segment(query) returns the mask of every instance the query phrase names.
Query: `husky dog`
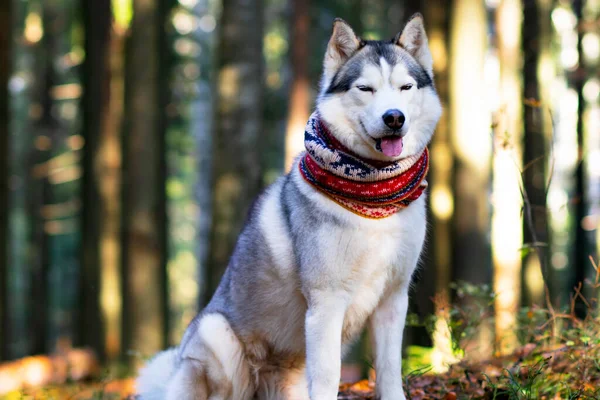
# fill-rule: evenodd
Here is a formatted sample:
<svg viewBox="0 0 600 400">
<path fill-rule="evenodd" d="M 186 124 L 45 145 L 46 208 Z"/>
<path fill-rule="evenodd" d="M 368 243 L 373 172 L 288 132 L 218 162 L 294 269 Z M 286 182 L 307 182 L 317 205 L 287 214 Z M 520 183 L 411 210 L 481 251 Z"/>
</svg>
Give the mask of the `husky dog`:
<svg viewBox="0 0 600 400">
<path fill-rule="evenodd" d="M 401 377 L 402 338 L 408 304 L 408 289 L 423 247 L 426 231 L 425 195 L 417 195 L 409 202 L 404 202 L 383 218 L 366 216 L 339 201 L 307 180 L 302 154 L 289 173 L 278 180 L 259 197 L 250 213 L 218 289 L 209 304 L 190 324 L 179 347 L 159 353 L 141 372 L 136 384 L 141 399 L 193 400 L 333 400 L 337 398 L 342 355 L 367 324 L 373 344 L 377 397 L 384 400 L 405 400 Z M 347 23 L 337 18 L 325 55 L 323 76 L 315 113 L 334 141 L 358 162 L 368 160 L 385 166 L 381 172 L 410 160 L 422 159 L 441 113 L 441 106 L 433 84 L 432 59 L 421 15 L 417 14 L 410 19 L 403 31 L 390 41 L 362 41 Z M 355 168 L 346 168 L 343 173 L 356 174 Z M 326 160 L 314 155 L 315 160 Z"/>
</svg>

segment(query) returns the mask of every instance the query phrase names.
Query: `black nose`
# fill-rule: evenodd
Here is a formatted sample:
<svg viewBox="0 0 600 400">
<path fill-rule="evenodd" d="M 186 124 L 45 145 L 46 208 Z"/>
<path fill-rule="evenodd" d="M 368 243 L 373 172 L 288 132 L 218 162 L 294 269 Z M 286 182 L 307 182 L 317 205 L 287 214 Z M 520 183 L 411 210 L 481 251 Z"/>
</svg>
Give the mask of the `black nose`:
<svg viewBox="0 0 600 400">
<path fill-rule="evenodd" d="M 385 124 L 390 128 L 396 130 L 400 129 L 403 125 L 405 120 L 405 116 L 400 110 L 396 109 L 390 109 L 384 113 L 382 117 Z"/>
</svg>

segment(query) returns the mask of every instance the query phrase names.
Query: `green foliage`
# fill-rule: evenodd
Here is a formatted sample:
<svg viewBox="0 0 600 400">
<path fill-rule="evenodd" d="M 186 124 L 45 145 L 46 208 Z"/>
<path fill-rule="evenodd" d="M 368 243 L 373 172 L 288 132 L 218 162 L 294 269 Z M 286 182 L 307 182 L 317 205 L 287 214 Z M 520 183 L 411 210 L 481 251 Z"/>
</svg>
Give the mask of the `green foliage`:
<svg viewBox="0 0 600 400">
<path fill-rule="evenodd" d="M 524 307 L 519 310 L 517 318 L 517 327 L 516 331 L 520 346 L 523 345 L 534 342 L 544 337 L 549 337 L 550 333 L 549 328 L 545 328 L 543 324 L 547 321 L 548 315 L 547 310 L 537 307 Z"/>
<path fill-rule="evenodd" d="M 416 399 L 423 393 L 422 387 L 429 385 L 429 393 L 441 393 L 439 398 L 445 398 L 441 394 L 453 392 L 465 394 L 451 398 L 524 400 L 543 399 L 600 399 L 600 315 L 596 297 L 586 299 L 582 293 L 587 288 L 589 293 L 597 293 L 600 280 L 600 272 L 594 280 L 578 286 L 571 298 L 571 305 L 563 310 L 538 306 L 524 307 L 519 310 L 514 328 L 519 346 L 514 353 L 482 362 L 474 362 L 466 359 L 452 366 L 447 373 L 439 376 L 427 374 L 431 359 L 432 349 L 412 346 L 408 347 L 403 367 L 407 392 L 412 392 Z M 454 291 L 454 301 L 449 305 L 437 305 L 444 308 L 444 319 L 450 331 L 454 354 L 463 357 L 470 341 L 478 336 L 484 324 L 494 325 L 495 316 L 493 307 L 496 296 L 487 285 L 478 286 L 463 281 L 450 285 Z M 431 333 L 438 320 L 434 317 L 420 318 L 413 313 L 407 316 L 407 326 L 425 327 Z M 586 317 L 579 317 L 575 311 L 577 301 L 586 305 Z M 434 390 L 431 385 L 440 386 Z"/>
<path fill-rule="evenodd" d="M 405 357 L 403 357 L 403 364 L 402 369 L 405 376 L 417 373 L 420 371 L 424 371 L 429 372 L 431 369 L 431 358 L 432 348 L 428 347 L 418 346 L 407 346 Z"/>
<path fill-rule="evenodd" d="M 488 323 L 492 323 L 494 315 L 493 310 L 494 301 L 496 296 L 492 291 L 489 285 L 476 285 L 463 281 L 449 285 L 454 291 L 456 296 L 456 300 L 450 309 L 449 318 L 447 322 L 451 333 L 452 342 L 455 352 L 460 353 L 463 348 L 464 342 L 474 338 L 482 325 Z"/>
</svg>

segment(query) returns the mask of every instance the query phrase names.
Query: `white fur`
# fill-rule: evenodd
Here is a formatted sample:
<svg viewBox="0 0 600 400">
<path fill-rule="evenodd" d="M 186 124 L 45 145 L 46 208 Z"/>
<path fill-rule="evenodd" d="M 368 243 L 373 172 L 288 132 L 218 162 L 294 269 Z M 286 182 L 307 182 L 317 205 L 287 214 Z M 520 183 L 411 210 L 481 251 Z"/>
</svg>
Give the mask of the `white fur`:
<svg viewBox="0 0 600 400">
<path fill-rule="evenodd" d="M 249 400 L 254 396 L 255 386 L 251 378 L 250 368 L 246 361 L 243 346 L 236 336 L 227 320 L 221 314 L 207 314 L 200 319 L 193 342 L 187 345 L 181 355 L 183 361 L 167 387 L 166 400 L 172 400 L 191 399 L 226 400 L 230 399 Z"/>
<path fill-rule="evenodd" d="M 221 314 L 208 314 L 201 319 L 198 328 L 198 333 L 199 337 L 203 338 L 204 343 L 212 352 L 214 357 L 222 362 L 224 374 L 228 380 L 233 382 L 240 375 L 241 369 L 248 368 L 245 364 L 243 348 L 226 319 Z M 198 358 L 202 357 L 202 354 L 197 354 Z"/>
<path fill-rule="evenodd" d="M 352 329 L 360 330 L 369 316 L 375 353 L 375 368 L 378 373 L 377 390 L 382 400 L 404 399 L 401 380 L 401 346 L 407 306 L 410 278 L 416 267 L 425 237 L 426 228 L 425 197 L 421 197 L 405 210 L 383 220 L 366 219 L 343 209 L 305 182 L 297 173 L 293 175 L 305 194 L 322 207 L 356 227 L 354 231 L 337 232 L 331 229 L 321 232 L 322 248 L 316 250 L 327 254 L 327 261 L 319 272 L 320 281 L 326 275 L 326 286 L 344 288 L 339 291 L 319 291 L 313 292 L 318 299 L 314 314 L 309 312 L 311 320 L 307 317 L 307 366 L 309 382 L 314 382 L 315 391 L 311 399 L 335 399 L 331 395 L 337 388 L 339 380 L 339 316 L 344 315 L 344 333 Z M 348 267 L 365 258 L 369 260 L 358 269 L 348 272 Z M 320 351 L 315 354 L 311 353 L 312 340 Z"/>
<path fill-rule="evenodd" d="M 168 380 L 172 374 L 175 366 L 175 361 L 177 353 L 177 349 L 170 349 L 156 355 L 154 358 L 149 361 L 145 367 L 141 369 L 138 377 L 136 381 L 136 388 L 139 395 L 145 400 L 163 400 L 165 396 Z"/>
</svg>

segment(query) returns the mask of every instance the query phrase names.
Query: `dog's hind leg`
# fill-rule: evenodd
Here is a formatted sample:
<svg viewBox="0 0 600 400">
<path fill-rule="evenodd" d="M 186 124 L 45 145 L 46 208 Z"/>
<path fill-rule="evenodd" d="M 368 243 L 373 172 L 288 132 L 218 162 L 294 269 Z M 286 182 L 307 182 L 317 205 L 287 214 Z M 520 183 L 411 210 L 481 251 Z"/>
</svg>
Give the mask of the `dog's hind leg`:
<svg viewBox="0 0 600 400">
<path fill-rule="evenodd" d="M 208 383 L 206 377 L 205 368 L 200 361 L 192 359 L 183 359 L 175 374 L 171 379 L 167 387 L 167 391 L 166 400 L 186 399 L 203 400 L 208 400 Z"/>
<path fill-rule="evenodd" d="M 308 385 L 305 368 L 301 368 L 297 369 L 291 369 L 286 372 L 283 377 L 283 385 L 282 391 L 284 394 L 284 399 L 289 400 L 309 400 Z"/>
<path fill-rule="evenodd" d="M 244 354 L 242 345 L 234 333 L 226 319 L 220 314 L 205 314 L 198 322 L 194 334 L 181 353 L 182 360 L 178 369 L 169 383 L 167 390 L 167 400 L 249 400 L 253 398 L 255 390 L 249 367 Z"/>
<path fill-rule="evenodd" d="M 289 368 L 271 372 L 261 375 L 260 381 L 257 392 L 257 400 L 309 400 L 308 386 L 304 368 Z"/>
</svg>

